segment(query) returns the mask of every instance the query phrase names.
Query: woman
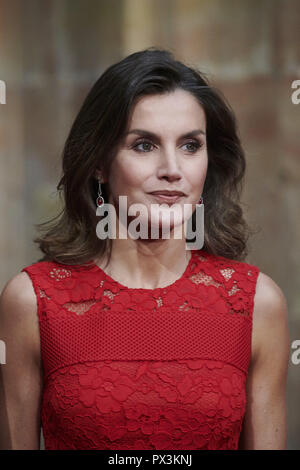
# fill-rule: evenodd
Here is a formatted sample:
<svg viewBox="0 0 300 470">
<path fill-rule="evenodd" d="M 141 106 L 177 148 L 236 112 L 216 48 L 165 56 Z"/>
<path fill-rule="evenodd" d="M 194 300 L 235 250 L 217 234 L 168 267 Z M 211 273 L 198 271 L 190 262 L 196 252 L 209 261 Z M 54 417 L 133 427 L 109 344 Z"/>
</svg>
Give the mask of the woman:
<svg viewBox="0 0 300 470">
<path fill-rule="evenodd" d="M 25 268 L 7 283 L 1 295 L 1 337 L 7 344 L 7 363 L 2 368 L 3 381 L 1 426 L 6 429 L 1 447 L 17 449 L 38 449 L 41 423 L 47 449 L 284 449 L 286 444 L 285 390 L 289 349 L 286 302 L 282 291 L 270 277 L 244 261 L 250 232 L 243 217 L 239 199 L 245 168 L 245 158 L 238 135 L 234 114 L 219 92 L 209 85 L 200 72 L 176 61 L 169 51 L 151 48 L 131 55 L 106 70 L 90 91 L 71 129 L 63 154 L 63 176 L 57 188 L 64 192 L 65 208 L 37 240 L 44 255 L 42 259 Z M 174 237 L 175 229 L 182 229 L 191 221 L 197 233 L 204 229 L 204 245 L 187 249 L 187 236 Z M 138 220 L 141 227 L 158 228 L 158 236 L 132 236 L 136 212 L 129 212 L 135 203 L 142 209 Z M 109 219 L 107 239 L 100 223 L 104 221 L 103 202 L 116 210 L 116 238 L 110 232 L 115 218 Z M 199 225 L 196 215 L 205 204 L 205 226 Z M 173 219 L 169 219 L 170 237 L 164 237 L 166 220 L 173 210 Z M 125 196 L 128 210 L 122 206 L 120 196 Z M 183 212 L 184 204 L 193 208 L 190 213 Z"/>
</svg>

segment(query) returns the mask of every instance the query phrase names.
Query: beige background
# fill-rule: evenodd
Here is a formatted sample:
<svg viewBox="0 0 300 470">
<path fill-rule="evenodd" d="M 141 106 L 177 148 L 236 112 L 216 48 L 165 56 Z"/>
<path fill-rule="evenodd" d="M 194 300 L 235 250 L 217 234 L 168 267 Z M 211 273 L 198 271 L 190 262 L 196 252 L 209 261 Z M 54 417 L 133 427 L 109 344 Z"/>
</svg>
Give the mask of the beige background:
<svg viewBox="0 0 300 470">
<path fill-rule="evenodd" d="M 288 302 L 291 340 L 300 339 L 300 297 L 299 288 L 300 266 L 299 239 L 300 230 L 299 209 L 300 146 L 299 141 L 300 105 L 291 103 L 292 81 L 300 78 L 300 2 L 296 0 L 26 0 L 0 0 L 0 79 L 6 82 L 7 89 L 6 104 L 0 106 L 0 288 L 23 267 L 35 261 L 39 254 L 32 241 L 34 234 L 34 224 L 45 220 L 56 213 L 58 203 L 55 190 L 60 174 L 60 154 L 70 126 L 87 92 L 105 68 L 130 53 L 151 46 L 170 48 L 179 60 L 198 67 L 209 75 L 213 83 L 221 89 L 236 112 L 247 159 L 247 174 L 243 200 L 247 217 L 261 231 L 251 240 L 252 251 L 247 261 L 256 265 L 275 280 L 284 292 Z M 300 449 L 300 367 L 290 362 L 288 381 L 288 449 Z"/>
</svg>

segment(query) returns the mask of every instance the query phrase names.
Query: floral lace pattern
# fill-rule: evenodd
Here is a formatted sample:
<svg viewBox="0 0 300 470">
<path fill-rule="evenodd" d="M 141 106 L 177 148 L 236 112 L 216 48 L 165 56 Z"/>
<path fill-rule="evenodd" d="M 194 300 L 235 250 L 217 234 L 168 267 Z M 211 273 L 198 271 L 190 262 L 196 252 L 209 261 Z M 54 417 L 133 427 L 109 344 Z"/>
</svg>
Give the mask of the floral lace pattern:
<svg viewBox="0 0 300 470">
<path fill-rule="evenodd" d="M 255 266 L 212 255 L 200 250 L 192 253 L 192 257 L 183 276 L 170 286 L 154 289 L 131 289 L 118 283 L 93 263 L 87 266 L 67 266 L 52 262 L 39 262 L 22 269 L 30 276 L 37 296 L 44 381 L 41 415 L 46 449 L 237 449 L 246 406 L 245 384 L 251 356 L 252 315 L 257 277 L 260 270 Z"/>
</svg>

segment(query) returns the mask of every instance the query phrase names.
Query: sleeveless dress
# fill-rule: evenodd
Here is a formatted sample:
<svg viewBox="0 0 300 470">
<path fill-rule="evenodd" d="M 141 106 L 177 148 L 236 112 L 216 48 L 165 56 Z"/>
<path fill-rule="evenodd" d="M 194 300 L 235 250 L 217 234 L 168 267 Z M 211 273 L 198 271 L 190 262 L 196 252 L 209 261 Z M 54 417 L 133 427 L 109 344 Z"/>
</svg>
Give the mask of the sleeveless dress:
<svg viewBox="0 0 300 470">
<path fill-rule="evenodd" d="M 246 400 L 245 385 L 251 356 L 252 317 L 257 279 L 259 270 L 256 266 L 210 254 L 202 250 L 191 250 L 192 255 L 184 274 L 176 281 L 167 287 L 152 289 L 126 287 L 114 280 L 94 263 L 71 266 L 54 262 L 40 261 L 22 269 L 31 278 L 37 299 L 43 371 L 43 384 L 41 408 L 41 421 L 46 450 L 81 449 L 137 450 L 141 449 L 164 450 L 237 449 L 245 412 Z"/>
</svg>

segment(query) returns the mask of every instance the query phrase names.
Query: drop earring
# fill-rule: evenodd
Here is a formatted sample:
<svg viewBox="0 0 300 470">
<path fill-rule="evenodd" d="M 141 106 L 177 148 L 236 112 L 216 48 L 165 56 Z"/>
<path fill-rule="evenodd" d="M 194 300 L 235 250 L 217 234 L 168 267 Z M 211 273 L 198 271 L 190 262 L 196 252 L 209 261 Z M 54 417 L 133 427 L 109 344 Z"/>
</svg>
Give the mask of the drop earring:
<svg viewBox="0 0 300 470">
<path fill-rule="evenodd" d="M 102 206 L 104 203 L 104 199 L 101 195 L 102 193 L 101 188 L 101 184 L 99 179 L 98 181 L 98 195 L 96 201 L 97 208 L 98 207 Z"/>
<path fill-rule="evenodd" d="M 203 205 L 204 205 L 204 200 L 202 195 L 200 198 L 200 199 L 197 204 L 197 207 Z"/>
<path fill-rule="evenodd" d="M 202 195 L 196 205 L 195 216 L 195 232 L 193 232 L 193 237 L 188 237 L 190 238 L 194 238 L 194 236 L 196 237 L 195 242 L 190 243 L 188 249 L 199 250 L 201 250 L 204 245 L 204 232 L 205 234 L 204 227 L 204 199 Z"/>
</svg>

